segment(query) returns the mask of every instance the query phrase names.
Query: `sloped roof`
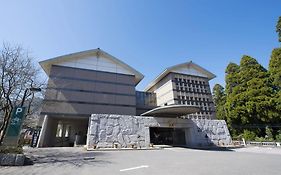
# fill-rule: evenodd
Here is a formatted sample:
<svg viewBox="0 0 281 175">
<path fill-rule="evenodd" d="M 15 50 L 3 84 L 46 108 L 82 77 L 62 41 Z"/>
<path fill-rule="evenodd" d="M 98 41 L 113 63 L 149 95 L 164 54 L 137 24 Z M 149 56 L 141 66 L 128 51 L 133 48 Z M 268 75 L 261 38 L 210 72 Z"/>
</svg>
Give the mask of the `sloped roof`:
<svg viewBox="0 0 281 175">
<path fill-rule="evenodd" d="M 39 62 L 39 63 L 47 75 L 51 74 L 50 73 L 51 66 L 57 64 L 73 59 L 77 59 L 82 58 L 86 56 L 97 55 L 102 55 L 109 59 L 113 62 L 119 65 L 130 72 L 131 74 L 135 76 L 135 82 L 136 86 L 144 77 L 143 74 L 142 74 L 135 69 L 130 66 L 117 58 L 100 49 L 101 48 L 97 48 L 97 49 L 88 50 L 64 55 L 57 57 L 49 59 Z"/>
<path fill-rule="evenodd" d="M 147 91 L 160 81 L 163 78 L 171 72 L 180 73 L 182 72 L 179 72 L 179 69 L 183 68 L 187 70 L 192 68 L 193 69 L 201 73 L 204 77 L 208 78 L 209 81 L 217 76 L 202 67 L 196 64 L 191 61 L 187 62 L 173 66 L 167 68 L 160 74 L 151 82 L 148 85 L 145 89 L 144 91 Z M 191 73 L 190 73 L 190 75 L 195 75 Z"/>
</svg>

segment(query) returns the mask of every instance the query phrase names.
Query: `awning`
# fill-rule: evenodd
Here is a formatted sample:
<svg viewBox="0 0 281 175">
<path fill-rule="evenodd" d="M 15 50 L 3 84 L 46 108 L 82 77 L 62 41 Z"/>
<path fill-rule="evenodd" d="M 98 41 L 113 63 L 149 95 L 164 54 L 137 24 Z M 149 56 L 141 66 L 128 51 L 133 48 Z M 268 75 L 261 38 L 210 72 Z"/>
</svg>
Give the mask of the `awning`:
<svg viewBox="0 0 281 175">
<path fill-rule="evenodd" d="M 188 105 L 171 105 L 167 106 L 163 106 L 155 108 L 146 112 L 140 115 L 143 116 L 149 116 L 166 117 L 178 117 L 186 115 L 191 114 L 198 112 L 200 112 L 200 108 L 196 106 Z"/>
</svg>

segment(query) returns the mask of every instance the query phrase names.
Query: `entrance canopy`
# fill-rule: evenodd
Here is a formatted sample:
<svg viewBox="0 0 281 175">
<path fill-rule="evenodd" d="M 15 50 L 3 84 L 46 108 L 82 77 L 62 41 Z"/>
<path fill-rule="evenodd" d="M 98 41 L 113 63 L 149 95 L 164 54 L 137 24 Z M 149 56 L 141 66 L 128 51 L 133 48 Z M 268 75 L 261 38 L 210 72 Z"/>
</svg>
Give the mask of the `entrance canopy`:
<svg viewBox="0 0 281 175">
<path fill-rule="evenodd" d="M 146 112 L 140 115 L 143 116 L 148 116 L 165 117 L 178 117 L 194 113 L 199 112 L 200 112 L 200 108 L 196 106 L 188 105 L 171 105 L 167 106 L 163 106 L 155 108 Z"/>
</svg>

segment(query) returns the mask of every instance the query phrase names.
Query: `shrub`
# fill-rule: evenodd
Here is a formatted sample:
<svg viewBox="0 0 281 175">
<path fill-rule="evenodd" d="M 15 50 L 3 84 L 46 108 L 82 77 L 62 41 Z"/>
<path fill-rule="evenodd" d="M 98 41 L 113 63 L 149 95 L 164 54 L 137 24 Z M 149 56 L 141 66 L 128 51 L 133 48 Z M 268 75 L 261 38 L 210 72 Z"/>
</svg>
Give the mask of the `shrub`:
<svg viewBox="0 0 281 175">
<path fill-rule="evenodd" d="M 256 136 L 255 141 L 259 142 L 263 142 L 267 140 L 263 137 L 257 137 Z"/>
<path fill-rule="evenodd" d="M 252 141 L 255 140 L 256 136 L 256 135 L 253 131 L 245 130 L 244 130 L 243 134 L 242 134 L 244 139 L 248 141 Z"/>
<path fill-rule="evenodd" d="M 21 154 L 23 153 L 23 151 L 22 147 L 8 146 L 0 146 L 0 153 L 4 153 L 4 154 L 8 153 L 12 153 Z"/>
<path fill-rule="evenodd" d="M 277 135 L 275 137 L 277 142 L 281 142 L 281 130 L 279 130 Z"/>
</svg>

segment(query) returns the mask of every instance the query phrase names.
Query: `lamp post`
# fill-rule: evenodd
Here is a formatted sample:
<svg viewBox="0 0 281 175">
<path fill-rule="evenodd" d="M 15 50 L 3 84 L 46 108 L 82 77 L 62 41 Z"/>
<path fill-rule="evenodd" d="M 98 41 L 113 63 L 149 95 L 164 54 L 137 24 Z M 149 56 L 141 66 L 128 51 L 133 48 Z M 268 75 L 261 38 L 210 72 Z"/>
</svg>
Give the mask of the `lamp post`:
<svg viewBox="0 0 281 175">
<path fill-rule="evenodd" d="M 31 87 L 32 88 L 27 88 L 25 89 L 21 104 L 20 106 L 23 107 L 25 101 L 26 95 L 27 97 L 27 93 L 28 91 L 35 92 L 40 92 L 41 90 L 41 88 L 37 88 Z"/>
</svg>

